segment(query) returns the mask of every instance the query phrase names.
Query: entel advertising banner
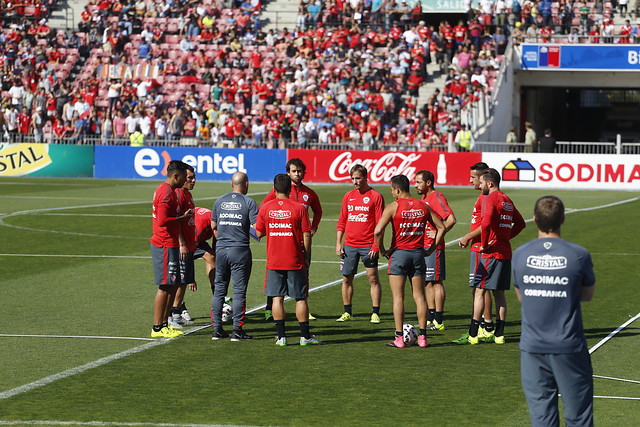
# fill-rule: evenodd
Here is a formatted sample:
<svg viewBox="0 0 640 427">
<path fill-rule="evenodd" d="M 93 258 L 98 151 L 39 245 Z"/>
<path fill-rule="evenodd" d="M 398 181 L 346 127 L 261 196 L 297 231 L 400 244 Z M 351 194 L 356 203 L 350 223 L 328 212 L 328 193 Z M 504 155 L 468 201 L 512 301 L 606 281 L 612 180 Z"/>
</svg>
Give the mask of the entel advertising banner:
<svg viewBox="0 0 640 427">
<path fill-rule="evenodd" d="M 50 177 L 93 177 L 93 146 L 59 145 L 53 145 L 38 143 L 25 143 L 19 144 L 1 143 L 0 148 L 0 176 L 27 176 Z"/>
<path fill-rule="evenodd" d="M 572 45 L 556 45 L 550 44 L 522 44 L 522 69 L 552 70 L 556 69 L 567 70 L 601 70 L 636 71 L 640 70 L 640 46 L 631 44 L 618 44 L 592 45 L 588 44 Z"/>
<path fill-rule="evenodd" d="M 195 168 L 198 179 L 210 181 L 228 181 L 235 172 L 247 172 L 251 181 L 264 181 L 271 182 L 276 174 L 284 171 L 286 160 L 286 150 L 250 149 L 228 149 L 168 147 L 95 146 L 95 178 L 148 179 L 157 180 L 166 178 L 166 167 L 170 160 L 181 160 Z"/>
<path fill-rule="evenodd" d="M 372 184 L 382 184 L 389 183 L 391 176 L 403 174 L 413 181 L 418 170 L 431 170 L 436 176 L 436 185 L 469 185 L 469 166 L 481 161 L 481 153 L 459 153 L 356 151 L 289 149 L 288 154 L 288 159 L 301 158 L 307 167 L 305 182 L 328 183 L 350 183 L 350 168 L 356 164 L 361 164 L 368 169 L 368 181 Z"/>
<path fill-rule="evenodd" d="M 483 161 L 500 172 L 502 177 L 501 187 L 505 188 L 550 189 L 583 189 L 640 190 L 640 156 L 560 154 L 528 153 L 486 153 L 481 157 Z"/>
</svg>

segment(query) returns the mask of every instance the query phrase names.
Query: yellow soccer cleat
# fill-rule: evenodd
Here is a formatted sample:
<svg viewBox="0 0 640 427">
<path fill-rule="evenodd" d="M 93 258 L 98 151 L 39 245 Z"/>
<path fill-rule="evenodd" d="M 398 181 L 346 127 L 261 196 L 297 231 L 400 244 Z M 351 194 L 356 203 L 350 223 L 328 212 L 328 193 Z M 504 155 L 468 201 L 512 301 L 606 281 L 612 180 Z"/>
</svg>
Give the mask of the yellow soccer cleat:
<svg viewBox="0 0 640 427">
<path fill-rule="evenodd" d="M 352 320 L 352 315 L 346 312 L 344 312 L 337 320 L 336 318 L 336 322 L 344 322 Z"/>
</svg>

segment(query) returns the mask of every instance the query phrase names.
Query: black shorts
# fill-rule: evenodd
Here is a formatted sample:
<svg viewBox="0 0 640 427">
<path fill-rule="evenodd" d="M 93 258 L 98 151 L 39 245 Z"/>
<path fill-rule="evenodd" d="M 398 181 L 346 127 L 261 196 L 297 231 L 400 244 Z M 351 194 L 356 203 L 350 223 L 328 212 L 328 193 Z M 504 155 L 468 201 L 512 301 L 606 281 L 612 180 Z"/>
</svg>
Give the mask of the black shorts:
<svg viewBox="0 0 640 427">
<path fill-rule="evenodd" d="M 150 246 L 151 250 L 154 275 L 154 284 L 158 286 L 167 285 L 171 286 L 180 285 L 181 280 L 180 263 L 180 255 L 179 248 L 171 248 L 157 247 L 152 244 Z"/>
<path fill-rule="evenodd" d="M 473 287 L 482 289 L 493 290 L 510 290 L 511 272 L 511 260 L 509 259 L 481 258 L 474 277 Z"/>
<path fill-rule="evenodd" d="M 194 252 L 189 252 L 187 259 L 184 261 L 180 259 L 181 283 L 184 284 L 188 284 L 195 283 L 195 277 L 194 256 Z"/>
<path fill-rule="evenodd" d="M 405 276 L 410 278 L 418 276 L 425 276 L 425 264 L 424 249 L 395 249 L 389 259 L 388 268 L 388 275 L 396 275 Z"/>
<path fill-rule="evenodd" d="M 345 257 L 341 259 L 340 268 L 341 274 L 345 276 L 356 275 L 358 264 L 361 259 L 365 268 L 378 268 L 378 258 L 372 259 L 369 257 L 369 253 L 372 247 L 355 247 L 344 245 L 344 249 Z"/>
<path fill-rule="evenodd" d="M 194 253 L 194 259 L 198 259 L 203 257 L 205 253 L 209 253 L 215 256 L 215 239 L 214 241 L 214 247 L 213 247 L 206 241 L 200 242 L 197 247 Z"/>
<path fill-rule="evenodd" d="M 307 270 L 303 268 L 298 270 L 266 270 L 265 285 L 265 296 L 274 297 L 288 296 L 297 300 L 308 298 L 308 289 Z"/>
</svg>

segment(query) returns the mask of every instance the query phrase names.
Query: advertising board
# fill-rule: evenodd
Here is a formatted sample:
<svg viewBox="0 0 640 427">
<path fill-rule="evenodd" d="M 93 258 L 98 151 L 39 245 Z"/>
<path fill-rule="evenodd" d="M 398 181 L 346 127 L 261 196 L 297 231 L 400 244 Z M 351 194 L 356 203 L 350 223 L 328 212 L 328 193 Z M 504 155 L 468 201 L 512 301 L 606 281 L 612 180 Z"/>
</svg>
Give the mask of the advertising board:
<svg viewBox="0 0 640 427">
<path fill-rule="evenodd" d="M 640 190 L 640 156 L 621 155 L 557 154 L 531 153 L 484 153 L 481 159 L 490 166 L 498 170 L 502 176 L 501 187 L 506 188 L 567 189 L 628 190 L 636 191 Z"/>
<path fill-rule="evenodd" d="M 600 45 L 592 44 L 549 44 L 523 44 L 521 63 L 523 69 L 544 70 L 597 70 L 636 71 L 640 70 L 640 48 L 633 44 L 604 44 Z"/>
<path fill-rule="evenodd" d="M 199 180 L 214 181 L 228 181 L 235 172 L 247 172 L 251 181 L 272 181 L 275 174 L 283 172 L 286 161 L 286 150 L 250 149 L 224 149 L 173 147 L 139 147 L 117 146 L 95 146 L 95 178 L 150 179 L 157 180 L 166 177 L 166 165 L 172 160 L 181 160 L 193 166 Z"/>
<path fill-rule="evenodd" d="M 93 177 L 93 146 L 59 145 L 53 145 L 37 143 L 23 143 L 13 144 L 5 143 L 0 145 L 0 176 L 26 176 L 49 177 Z"/>
<path fill-rule="evenodd" d="M 369 183 L 376 184 L 388 183 L 391 177 L 398 174 L 407 175 L 412 182 L 416 172 L 423 169 L 432 171 L 436 176 L 436 185 L 469 185 L 469 167 L 481 160 L 481 153 L 454 153 L 418 152 L 362 151 L 313 150 L 289 149 L 287 159 L 298 158 L 303 160 L 308 167 L 304 182 L 329 183 L 345 183 L 350 182 L 350 168 L 356 164 L 362 164 L 368 169 Z"/>
</svg>

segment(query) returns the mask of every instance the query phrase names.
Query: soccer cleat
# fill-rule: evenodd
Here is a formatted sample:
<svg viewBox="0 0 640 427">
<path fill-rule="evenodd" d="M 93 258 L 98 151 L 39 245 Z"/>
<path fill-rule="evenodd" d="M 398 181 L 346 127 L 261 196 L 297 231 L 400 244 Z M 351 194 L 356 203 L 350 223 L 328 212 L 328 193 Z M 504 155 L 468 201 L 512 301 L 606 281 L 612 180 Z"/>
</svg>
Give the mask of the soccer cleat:
<svg viewBox="0 0 640 427">
<path fill-rule="evenodd" d="M 300 340 L 300 345 L 303 346 L 316 345 L 320 345 L 323 343 L 322 342 L 316 339 L 313 335 L 309 338 L 301 337 Z"/>
<path fill-rule="evenodd" d="M 317 320 L 317 318 L 311 314 L 309 312 L 308 316 L 308 320 Z"/>
<path fill-rule="evenodd" d="M 433 327 L 433 322 L 431 321 L 427 321 L 426 328 L 428 330 L 434 330 Z"/>
<path fill-rule="evenodd" d="M 461 337 L 457 339 L 451 342 L 459 345 L 464 345 L 468 343 L 469 334 L 468 333 L 464 333 Z"/>
<path fill-rule="evenodd" d="M 504 335 L 500 336 L 494 336 L 494 343 L 497 344 L 505 344 L 505 340 Z"/>
<path fill-rule="evenodd" d="M 288 345 L 287 341 L 287 337 L 280 337 L 278 338 L 277 338 L 275 343 L 278 347 L 279 346 L 283 347 Z"/>
<path fill-rule="evenodd" d="M 417 343 L 419 347 L 424 348 L 425 348 L 428 346 L 427 337 L 426 335 L 418 335 Z"/>
<path fill-rule="evenodd" d="M 377 313 L 373 313 L 371 314 L 370 323 L 375 324 L 379 324 L 381 321 L 379 316 Z"/>
<path fill-rule="evenodd" d="M 183 321 L 187 322 L 191 322 L 192 320 L 192 316 L 191 318 L 189 311 L 185 308 L 187 307 L 183 307 L 183 309 L 181 313 L 181 318 L 182 316 Z"/>
<path fill-rule="evenodd" d="M 485 343 L 489 343 L 494 342 L 495 338 L 494 331 L 488 331 L 480 326 L 478 333 L 478 336 L 479 340 Z"/>
<path fill-rule="evenodd" d="M 273 319 L 273 317 L 272 310 L 266 310 L 264 311 L 265 321 L 269 321 L 269 320 Z"/>
<path fill-rule="evenodd" d="M 176 337 L 184 334 L 184 332 L 174 328 L 170 323 L 166 328 L 168 329 L 173 336 L 174 337 Z"/>
<path fill-rule="evenodd" d="M 237 342 L 242 341 L 250 340 L 253 338 L 252 337 L 248 335 L 241 329 L 239 330 L 234 330 L 231 336 L 231 341 Z"/>
<path fill-rule="evenodd" d="M 469 336 L 467 340 L 468 340 L 468 344 L 472 345 L 476 345 L 480 342 L 478 337 L 476 335 L 475 337 Z"/>
<path fill-rule="evenodd" d="M 433 324 L 434 329 L 433 330 L 441 331 L 445 330 L 445 327 L 443 323 L 439 323 L 436 321 L 434 321 Z"/>
<path fill-rule="evenodd" d="M 405 348 L 406 346 L 403 336 L 396 336 L 394 340 L 395 341 L 393 341 L 386 343 L 386 346 L 400 348 Z"/>
<path fill-rule="evenodd" d="M 183 329 L 183 326 L 177 322 L 175 320 L 173 317 L 169 317 L 168 320 L 168 325 L 172 327 L 174 329 Z"/>
<path fill-rule="evenodd" d="M 176 337 L 166 326 L 159 331 L 154 331 L 152 328 L 151 337 L 152 338 L 172 338 Z"/>
<path fill-rule="evenodd" d="M 212 340 L 217 340 L 230 337 L 229 336 L 229 334 L 227 332 L 220 328 L 221 329 L 214 329 L 213 333 L 212 334 Z"/>
<path fill-rule="evenodd" d="M 344 312 L 337 320 L 336 318 L 336 322 L 344 322 L 352 320 L 352 316 L 350 313 L 346 312 Z"/>
</svg>

